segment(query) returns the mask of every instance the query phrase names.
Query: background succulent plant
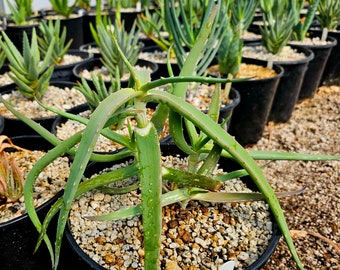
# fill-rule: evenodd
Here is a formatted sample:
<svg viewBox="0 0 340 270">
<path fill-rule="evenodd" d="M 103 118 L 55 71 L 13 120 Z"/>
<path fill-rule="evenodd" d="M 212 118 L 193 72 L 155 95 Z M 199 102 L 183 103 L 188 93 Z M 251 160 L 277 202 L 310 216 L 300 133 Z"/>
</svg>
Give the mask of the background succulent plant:
<svg viewBox="0 0 340 270">
<path fill-rule="evenodd" d="M 92 34 L 96 43 L 97 43 L 100 49 L 102 56 L 102 60 L 101 58 L 103 64 L 113 76 L 117 80 L 121 78 L 124 74 L 128 73 L 128 69 L 126 65 L 119 55 L 117 48 L 114 44 L 114 39 L 116 39 L 121 49 L 129 60 L 132 65 L 136 65 L 140 48 L 138 31 L 136 31 L 136 24 L 134 23 L 129 33 L 124 28 L 124 21 L 123 23 L 116 18 L 116 19 L 113 25 L 107 17 L 101 18 L 103 17 L 97 15 L 96 28 L 94 28 L 92 24 L 90 25 Z"/>
<path fill-rule="evenodd" d="M 292 34 L 293 28 L 296 22 L 296 19 L 298 15 L 294 0 L 285 1 L 277 0 L 273 0 L 269 1 L 265 0 L 260 0 L 260 6 L 263 16 L 263 24 L 260 29 L 262 36 L 262 42 L 265 48 L 271 53 L 276 54 L 281 51 L 284 46 L 286 46 Z"/>
<path fill-rule="evenodd" d="M 9 17 L 12 19 L 15 24 L 20 25 L 24 25 L 29 23 L 28 17 L 29 18 L 33 13 L 32 4 L 32 0 L 15 0 L 13 5 L 13 2 L 7 0 L 7 4 L 10 11 Z"/>
<path fill-rule="evenodd" d="M 49 1 L 51 4 L 54 11 L 59 14 L 65 18 L 69 18 L 72 13 L 74 12 L 75 8 L 77 5 L 78 0 L 74 0 L 73 3 L 70 4 L 68 0 L 49 0 Z"/>
<path fill-rule="evenodd" d="M 8 60 L 11 73 L 9 74 L 11 78 L 16 84 L 18 86 L 18 90 L 29 99 L 33 99 L 35 98 L 40 99 L 46 91 L 55 66 L 50 64 L 51 58 L 54 47 L 55 40 L 53 39 L 49 46 L 49 48 L 44 58 L 42 60 L 38 44 L 37 34 L 35 29 L 33 29 L 31 43 L 29 41 L 26 32 L 24 32 L 23 45 L 23 53 L 20 53 L 19 51 L 6 34 L 7 33 L 2 32 L 4 41 L 0 40 L 0 45 L 5 53 Z"/>
<path fill-rule="evenodd" d="M 50 20 L 46 21 L 46 20 L 41 21 L 39 25 L 39 29 L 41 33 L 38 38 L 38 42 L 39 48 L 43 57 L 45 57 L 49 52 L 50 45 L 54 39 L 54 47 L 52 52 L 51 61 L 56 65 L 60 64 L 71 45 L 73 40 L 71 38 L 66 44 L 66 37 L 67 31 L 66 27 L 61 28 L 60 23 L 60 19 L 54 20 L 56 21 Z"/>
<path fill-rule="evenodd" d="M 316 17 L 320 24 L 322 29 L 323 29 L 322 40 L 326 40 L 328 33 L 328 31 L 332 30 L 336 30 L 340 24 L 340 2 L 336 0 L 320 0 L 320 1 L 317 7 L 317 12 Z M 314 0 L 310 1 L 312 5 L 313 4 L 318 1 Z"/>
<path fill-rule="evenodd" d="M 312 2 L 314 3 L 310 3 L 308 9 L 307 14 L 301 18 L 300 17 L 301 10 L 300 8 L 296 15 L 298 16 L 295 24 L 293 28 L 293 38 L 296 40 L 303 41 L 303 40 L 306 36 L 309 29 L 315 17 L 315 14 L 317 10 L 320 0 L 316 0 Z M 302 4 L 301 9 L 303 6 Z"/>
</svg>

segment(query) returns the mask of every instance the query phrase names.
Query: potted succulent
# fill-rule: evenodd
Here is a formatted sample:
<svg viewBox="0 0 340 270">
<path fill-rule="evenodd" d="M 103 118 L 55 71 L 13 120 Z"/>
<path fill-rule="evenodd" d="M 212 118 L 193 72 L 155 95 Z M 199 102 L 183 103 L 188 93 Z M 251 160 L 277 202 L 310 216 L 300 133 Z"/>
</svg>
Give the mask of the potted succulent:
<svg viewBox="0 0 340 270">
<path fill-rule="evenodd" d="M 32 0 L 17 0 L 13 3 L 10 1 L 6 1 L 10 12 L 8 16 L 9 20 L 6 20 L 6 24 L 4 29 L 3 29 L 20 51 L 21 49 L 22 51 L 23 34 L 25 31 L 29 38 L 30 38 L 32 34 L 32 29 L 37 27 L 41 18 L 42 17 L 36 13 L 38 12 L 33 12 L 32 4 Z"/>
<path fill-rule="evenodd" d="M 13 137 L 12 140 L 2 134 L 0 138 L 1 144 L 0 171 L 0 211 L 1 215 L 0 222 L 0 247 L 2 251 L 0 256 L 2 263 L 2 269 L 22 269 L 23 267 L 31 269 L 47 269 L 50 264 L 48 257 L 48 249 L 44 247 L 34 255 L 35 240 L 38 234 L 31 222 L 25 210 L 25 205 L 23 199 L 24 186 L 29 168 L 34 165 L 36 161 L 50 149 L 52 145 L 38 136 L 33 136 Z M 40 176 L 35 185 L 34 200 L 34 205 L 40 218 L 43 218 L 46 214 L 49 206 L 56 201 L 61 194 L 61 191 L 66 183 L 67 176 L 69 172 L 70 163 L 67 157 L 61 157 L 48 166 Z"/>
<path fill-rule="evenodd" d="M 248 152 L 216 122 L 219 109 L 219 91 L 216 91 L 214 103 L 208 115 L 184 101 L 187 86 L 190 81 L 199 82 L 226 83 L 228 79 L 209 78 L 193 76 L 202 49 L 206 44 L 217 8 L 214 8 L 186 60 L 179 77 L 163 78 L 156 81 L 150 81 L 149 74 L 135 70 L 119 49 L 118 42 L 114 39 L 119 52 L 129 68 L 134 82 L 134 88 L 121 89 L 110 95 L 102 101 L 93 113 L 84 131 L 76 134 L 70 138 L 61 142 L 35 122 L 16 111 L 5 100 L 1 101 L 17 116 L 56 146 L 33 167 L 29 174 L 25 188 L 25 203 L 32 221 L 40 233 L 39 244 L 44 241 L 51 247 L 46 231 L 51 218 L 59 213 L 54 254 L 51 258 L 55 269 L 58 265 L 62 238 L 72 204 L 75 198 L 85 192 L 105 185 L 115 180 L 121 180 L 128 176 L 137 175 L 139 188 L 141 197 L 141 204 L 121 210 L 117 213 L 121 219 L 136 214 L 143 216 L 143 227 L 144 265 L 145 269 L 158 269 L 160 250 L 160 233 L 162 225 L 161 212 L 162 206 L 168 200 L 172 203 L 181 202 L 184 207 L 188 200 L 219 196 L 227 198 L 229 193 L 209 191 L 221 185 L 221 181 L 210 176 L 221 155 L 236 160 L 245 170 L 241 172 L 250 175 L 272 210 L 289 247 L 299 268 L 303 267 L 298 258 L 280 206 L 274 193 L 253 157 L 262 158 L 269 155 L 271 159 L 339 160 L 339 157 L 316 155 L 302 155 L 294 153 Z M 63 197 L 53 207 L 42 225 L 32 206 L 32 185 L 38 172 L 65 151 L 75 155 Z M 91 152 L 99 135 L 110 124 L 114 124 L 130 114 L 137 120 L 137 126 L 131 129 L 131 135 L 128 139 L 115 132 L 113 139 L 126 147 L 120 152 L 102 155 Z M 191 166 L 187 170 L 164 168 L 161 163 L 161 153 L 157 130 L 163 126 L 164 118 L 169 120 L 171 134 L 174 142 L 189 157 Z M 82 176 L 89 160 L 100 161 L 119 160 L 124 157 L 131 157 L 133 162 L 125 167 L 81 183 Z M 146 117 L 146 104 L 151 101 L 159 103 L 156 115 L 149 122 Z M 174 182 L 175 189 L 162 192 L 162 177 Z M 169 92 L 161 91 L 153 88 L 168 83 L 174 84 Z M 190 143 L 186 142 L 182 130 L 183 122 L 187 125 Z M 200 168 L 194 166 L 200 161 L 204 162 Z M 170 117 L 163 117 L 168 110 Z M 72 148 L 79 142 L 77 149 Z M 223 174 L 225 179 L 231 176 Z M 253 195 L 247 194 L 247 200 Z M 202 131 L 198 133 L 195 126 Z"/>
<path fill-rule="evenodd" d="M 237 26 L 241 32 L 241 38 L 245 44 L 246 43 L 260 41 L 262 36 L 248 30 L 254 18 L 256 11 L 258 7 L 258 1 L 250 0 L 252 1 L 241 0 L 239 1 L 233 1 L 231 4 L 231 23 L 232 25 L 235 30 Z"/>
<path fill-rule="evenodd" d="M 263 60 L 267 62 L 269 68 L 274 63 L 281 65 L 285 70 L 284 74 L 281 78 L 274 99 L 268 120 L 276 122 L 285 122 L 289 120 L 297 100 L 308 64 L 314 56 L 311 50 L 304 48 L 294 48 L 294 45 L 286 45 L 292 36 L 293 28 L 299 15 L 299 1 L 276 1 L 260 1 L 260 7 L 263 14 L 263 25 L 259 27 L 262 35 L 262 44 L 256 44 L 244 46 L 243 51 L 243 56 L 247 58 L 255 58 Z M 290 88 L 290 92 L 285 90 Z"/>
<path fill-rule="evenodd" d="M 65 26 L 67 30 L 66 41 L 67 43 L 71 39 L 73 39 L 70 49 L 77 49 L 83 44 L 84 36 L 83 29 L 83 25 L 84 9 L 76 9 L 78 1 L 56 0 L 50 0 L 51 8 L 47 9 L 41 11 L 45 20 L 53 20 L 60 19 L 61 23 L 61 29 Z"/>
<path fill-rule="evenodd" d="M 326 41 L 322 36 L 315 33 L 309 33 L 307 34 L 314 19 L 316 11 L 318 7 L 320 1 L 318 0 L 308 6 L 307 13 L 303 17 L 298 20 L 293 29 L 293 33 L 292 40 L 288 43 L 294 45 L 303 47 L 312 50 L 314 54 L 314 58 L 309 62 L 307 71 L 306 71 L 299 95 L 299 100 L 313 97 L 320 83 L 322 75 L 333 47 L 337 45 L 337 40 L 332 37 L 328 37 Z"/>
<path fill-rule="evenodd" d="M 339 51 L 340 45 L 339 39 L 340 13 L 340 3 L 335 0 L 320 0 L 317 10 L 316 18 L 319 24 L 320 24 L 320 28 L 312 28 L 311 32 L 316 33 L 320 36 L 322 40 L 327 40 L 327 37 L 331 36 L 337 40 L 337 45 L 333 48 L 330 56 L 328 60 L 321 79 L 321 83 L 327 85 L 335 85 L 339 84 L 340 80 L 340 69 L 339 60 L 340 55 Z M 310 2 L 315 3 L 315 0 Z"/>
<path fill-rule="evenodd" d="M 54 48 L 54 38 L 49 45 L 46 55 L 42 58 L 39 50 L 37 34 L 33 29 L 31 43 L 25 33 L 24 36 L 23 54 L 21 54 L 5 33 L 3 33 L 4 41 L 0 40 L 0 45 L 4 51 L 9 62 L 10 72 L 10 76 L 15 83 L 17 87 L 2 93 L 3 98 L 10 100 L 15 107 L 22 111 L 28 116 L 39 120 L 42 125 L 49 129 L 56 115 L 50 113 L 39 106 L 38 102 L 48 103 L 61 109 L 66 110 L 85 102 L 85 100 L 82 95 L 77 95 L 78 92 L 69 85 L 64 85 L 60 82 L 57 84 L 50 81 L 55 66 L 50 62 Z M 30 129 L 14 116 L 2 105 L 1 113 L 5 118 L 5 134 L 9 136 L 27 134 L 32 134 L 33 130 Z"/>
<path fill-rule="evenodd" d="M 49 46 L 54 38 L 55 41 L 51 61 L 55 67 L 54 71 L 50 80 L 72 81 L 74 80 L 73 71 L 72 71 L 75 65 L 86 61 L 90 59 L 91 57 L 90 53 L 82 51 L 78 49 L 69 49 L 73 41 L 73 38 L 66 43 L 67 30 L 66 27 L 61 28 L 59 19 L 53 21 L 42 21 L 39 28 L 41 34 L 38 38 L 38 44 L 43 57 L 47 54 Z"/>
</svg>

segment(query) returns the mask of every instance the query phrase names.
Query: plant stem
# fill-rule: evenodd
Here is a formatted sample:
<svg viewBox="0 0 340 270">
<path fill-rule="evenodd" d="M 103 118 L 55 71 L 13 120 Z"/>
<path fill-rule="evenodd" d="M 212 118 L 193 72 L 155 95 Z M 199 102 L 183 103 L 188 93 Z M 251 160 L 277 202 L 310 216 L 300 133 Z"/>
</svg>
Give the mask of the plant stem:
<svg viewBox="0 0 340 270">
<path fill-rule="evenodd" d="M 230 100 L 229 96 L 232 83 L 230 81 L 225 84 L 224 95 L 224 97 L 222 101 L 223 102 L 225 102 L 225 104 L 228 104 Z M 233 79 L 233 75 L 230 73 L 229 73 L 227 78 L 229 79 L 227 80 L 231 80 Z"/>
<path fill-rule="evenodd" d="M 328 34 L 328 28 L 326 27 L 325 26 L 322 30 L 322 34 L 321 39 L 322 41 L 326 41 Z"/>
</svg>

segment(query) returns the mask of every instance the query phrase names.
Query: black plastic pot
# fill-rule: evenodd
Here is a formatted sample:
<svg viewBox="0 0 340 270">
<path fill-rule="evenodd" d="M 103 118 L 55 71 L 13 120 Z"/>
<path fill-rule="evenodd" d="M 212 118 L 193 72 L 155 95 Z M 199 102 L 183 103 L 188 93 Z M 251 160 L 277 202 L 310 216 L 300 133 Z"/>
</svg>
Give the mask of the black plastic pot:
<svg viewBox="0 0 340 270">
<path fill-rule="evenodd" d="M 232 86 L 239 91 L 241 98 L 240 104 L 234 108 L 228 132 L 234 136 L 237 141 L 242 145 L 253 144 L 257 142 L 261 139 L 271 109 L 275 94 L 281 78 L 283 76 L 284 70 L 281 66 L 275 64 L 272 68 L 276 71 L 277 75 L 271 78 L 263 79 L 254 79 L 246 81 L 233 83 Z M 264 62 L 253 59 L 244 59 L 242 62 L 249 64 L 254 64 L 262 66 L 266 66 Z"/>
<path fill-rule="evenodd" d="M 329 31 L 328 33 L 328 37 L 332 37 L 336 39 L 338 44 L 334 46 L 331 52 L 324 70 L 321 80 L 320 84 L 329 86 L 332 85 L 340 85 L 340 28 L 336 30 L 338 31 Z M 323 30 L 319 29 L 315 29 L 313 28 L 310 32 L 319 36 L 321 36 Z"/>
<path fill-rule="evenodd" d="M 33 254 L 36 242 L 38 238 L 38 233 L 27 214 L 25 214 L 16 218 L 6 222 L 0 223 L 0 251 L 1 269 L 6 270 L 19 269 L 35 269 L 40 270 L 51 269 L 50 257 L 46 246 L 43 244 L 37 253 Z M 31 150 L 47 150 L 51 148 L 51 145 L 41 137 L 37 136 L 24 136 L 20 137 L 13 137 L 12 140 L 14 144 Z M 61 196 L 62 192 L 59 192 L 56 196 L 36 209 L 40 220 L 45 216 L 50 206 Z"/>
<path fill-rule="evenodd" d="M 291 45 L 292 48 L 301 53 L 305 54 L 306 57 L 302 59 L 293 61 L 275 61 L 272 63 L 282 66 L 284 70 L 284 73 L 280 80 L 279 84 L 277 88 L 270 113 L 268 117 L 268 121 L 279 122 L 285 122 L 290 119 L 297 101 L 307 68 L 308 68 L 308 63 L 314 58 L 314 54 L 311 50 L 306 48 L 302 48 Z M 260 46 L 260 43 L 254 43 L 253 44 L 249 44 L 246 46 Z M 261 61 L 268 62 L 265 60 L 259 60 Z"/>
<path fill-rule="evenodd" d="M 277 61 L 273 64 L 278 64 L 284 68 L 284 73 L 280 80 L 273 102 L 271 110 L 267 121 L 280 122 L 287 122 L 291 117 L 297 101 L 299 96 L 300 91 L 305 75 L 305 73 L 308 67 L 308 63 L 313 59 L 314 55 L 310 49 L 290 46 L 305 54 L 306 58 L 300 60 L 294 61 Z"/>
<path fill-rule="evenodd" d="M 3 134 L 10 137 L 16 136 L 31 135 L 37 135 L 37 133 L 31 128 L 19 119 L 17 118 L 10 118 L 4 117 L 4 127 Z M 48 130 L 51 130 L 51 127 L 54 121 L 57 116 L 53 116 L 49 117 L 40 118 L 32 119 Z M 76 85 L 75 83 L 69 82 L 64 82 L 61 81 L 57 82 L 51 82 L 51 85 L 54 85 L 60 87 L 72 87 Z M 18 91 L 13 89 L 5 92 L 3 93 L 5 93 L 13 91 Z"/>
<path fill-rule="evenodd" d="M 52 269 L 50 255 L 46 246 L 43 242 L 35 254 L 34 252 L 35 246 L 39 236 L 37 231 L 30 219 L 27 213 L 21 216 L 6 222 L 0 223 L 0 250 L 1 270 L 41 270 Z M 11 138 L 14 144 L 26 149 L 35 150 L 48 150 L 54 146 L 40 136 L 19 136 Z M 66 238 L 62 245 L 61 254 L 61 259 L 58 269 L 68 269 L 73 268 L 86 269 L 86 265 L 76 255 L 67 243 Z M 63 191 L 59 191 L 53 198 L 46 202 L 36 209 L 40 220 L 43 220 L 52 204 L 62 195 Z M 54 237 L 57 223 L 57 219 L 53 218 L 48 230 L 49 237 L 52 243 L 54 242 Z"/>
<path fill-rule="evenodd" d="M 331 36 L 326 39 L 331 43 L 323 45 L 313 45 L 293 44 L 297 47 L 307 48 L 313 51 L 315 57 L 309 62 L 307 71 L 306 71 L 305 75 L 300 91 L 298 99 L 301 100 L 306 98 L 310 98 L 314 97 L 315 93 L 317 90 L 319 85 L 328 60 L 332 50 L 337 44 L 337 40 Z M 317 36 L 312 34 L 310 37 L 312 38 Z"/>
<path fill-rule="evenodd" d="M 63 65 L 59 65 L 55 66 L 51 79 L 51 80 L 58 81 L 76 81 L 76 79 L 74 76 L 73 72 L 73 68 L 78 64 L 83 63 L 93 58 L 93 57 L 90 53 L 76 49 L 71 49 L 66 53 L 70 55 L 80 56 L 83 59 L 79 61 L 71 64 Z"/>
<path fill-rule="evenodd" d="M 99 68 L 103 66 L 103 64 L 101 60 L 97 58 L 93 58 L 88 61 L 81 63 L 77 65 L 73 68 L 73 74 L 76 79 L 76 81 L 81 81 L 82 75 L 81 77 L 81 73 L 83 70 L 87 70 L 91 71 L 95 68 Z M 138 59 L 137 63 L 135 64 L 141 67 L 149 67 L 152 71 L 151 75 L 152 77 L 154 73 L 156 73 L 158 69 L 158 65 L 149 61 L 141 59 Z M 126 88 L 128 84 L 128 80 L 122 80 L 121 82 L 121 86 Z M 92 80 L 86 79 L 90 87 L 94 87 Z M 111 84 L 111 82 L 109 81 L 103 81 L 108 88 Z"/>
<path fill-rule="evenodd" d="M 281 233 L 277 224 L 274 220 L 274 218 L 272 215 L 273 225 L 273 234 L 270 240 L 267 248 L 259 258 L 245 270 L 256 270 L 261 268 L 268 260 L 275 250 L 279 240 L 281 236 Z M 77 254 L 89 267 L 84 269 L 93 269 L 102 270 L 106 269 L 97 263 L 89 256 L 82 250 L 76 242 L 68 225 L 65 231 L 66 238 L 68 242 L 72 248 Z M 113 161 L 109 163 L 91 163 L 87 168 L 84 174 L 87 177 L 99 172 L 115 164 Z M 174 144 L 162 144 L 161 148 L 163 155 L 177 155 L 184 156 L 184 153 L 179 150 Z M 229 161 L 223 160 L 223 162 L 220 162 L 220 166 L 224 169 L 224 165 Z"/>
</svg>

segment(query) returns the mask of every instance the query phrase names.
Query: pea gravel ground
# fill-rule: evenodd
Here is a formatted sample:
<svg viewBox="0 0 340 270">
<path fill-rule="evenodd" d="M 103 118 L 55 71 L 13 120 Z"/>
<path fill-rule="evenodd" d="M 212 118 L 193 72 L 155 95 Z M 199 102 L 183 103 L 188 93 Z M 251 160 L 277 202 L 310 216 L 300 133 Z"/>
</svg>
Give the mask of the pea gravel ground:
<svg viewBox="0 0 340 270">
<path fill-rule="evenodd" d="M 298 253 L 306 269 L 340 269 L 340 161 L 314 162 L 277 161 L 269 164 L 265 171 L 268 180 L 277 191 L 296 189 L 306 187 L 305 191 L 301 195 L 280 199 L 287 221 L 292 233 Z M 255 149 L 294 151 L 325 154 L 340 155 L 340 88 L 336 86 L 326 87 L 322 85 L 318 90 L 314 98 L 304 100 L 297 105 L 291 119 L 286 123 L 277 124 L 269 123 L 265 130 L 263 137 L 257 144 L 249 147 Z M 270 260 L 263 268 L 264 270 L 275 269 L 297 269 L 282 238 Z"/>
</svg>

